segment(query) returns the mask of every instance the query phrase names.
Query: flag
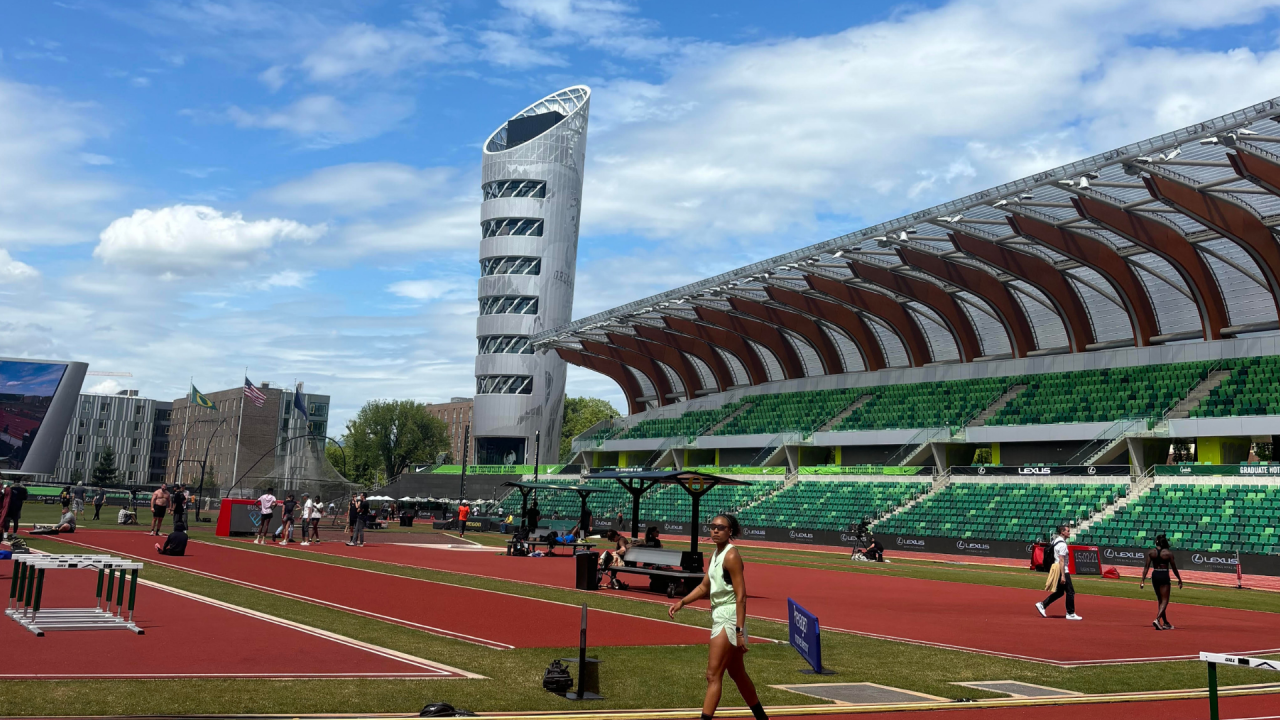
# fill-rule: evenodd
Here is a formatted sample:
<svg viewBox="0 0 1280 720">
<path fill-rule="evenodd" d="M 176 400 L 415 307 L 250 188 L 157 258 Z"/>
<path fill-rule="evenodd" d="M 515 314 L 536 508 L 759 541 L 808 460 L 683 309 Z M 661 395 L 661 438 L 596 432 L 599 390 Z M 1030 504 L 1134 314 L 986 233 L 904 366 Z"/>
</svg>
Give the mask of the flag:
<svg viewBox="0 0 1280 720">
<path fill-rule="evenodd" d="M 197 388 L 192 383 L 189 399 L 190 403 L 197 406 L 214 410 L 217 410 L 215 403 L 199 392 Z"/>
<path fill-rule="evenodd" d="M 259 408 L 263 407 L 266 397 L 264 393 L 252 384 L 246 375 L 244 387 L 244 397 L 255 404 Z"/>
<path fill-rule="evenodd" d="M 308 420 L 308 414 L 306 404 L 303 398 L 302 383 L 298 383 L 295 389 L 295 393 L 293 405 L 301 417 L 304 423 Z"/>
</svg>

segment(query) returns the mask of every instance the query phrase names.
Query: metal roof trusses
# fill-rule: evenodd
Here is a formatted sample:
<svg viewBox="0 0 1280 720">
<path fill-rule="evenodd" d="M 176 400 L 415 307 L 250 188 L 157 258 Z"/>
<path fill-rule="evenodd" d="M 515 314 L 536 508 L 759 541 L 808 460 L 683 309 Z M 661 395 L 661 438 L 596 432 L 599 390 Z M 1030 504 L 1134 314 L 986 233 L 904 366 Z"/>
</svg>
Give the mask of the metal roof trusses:
<svg viewBox="0 0 1280 720">
<path fill-rule="evenodd" d="M 1279 98 L 1108 152 L 575 321 L 533 337 L 534 346 L 615 378 L 627 393 L 632 412 L 734 387 L 822 374 L 1149 345 L 1194 339 L 1216 339 L 1277 328 L 1280 304 L 1280 102 Z M 647 379 L 653 393 L 643 397 L 636 373 Z"/>
</svg>

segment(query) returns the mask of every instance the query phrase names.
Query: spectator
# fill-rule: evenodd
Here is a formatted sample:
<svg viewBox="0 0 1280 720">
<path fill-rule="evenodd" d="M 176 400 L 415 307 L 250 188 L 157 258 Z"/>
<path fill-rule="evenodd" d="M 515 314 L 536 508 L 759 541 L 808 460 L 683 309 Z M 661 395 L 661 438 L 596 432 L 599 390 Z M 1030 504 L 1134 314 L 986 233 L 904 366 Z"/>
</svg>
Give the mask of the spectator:
<svg viewBox="0 0 1280 720">
<path fill-rule="evenodd" d="M 84 482 L 80 481 L 77 485 L 71 488 L 71 492 L 73 504 L 73 511 L 76 515 L 78 519 L 85 513 L 85 498 L 86 490 L 84 486 Z"/>
<path fill-rule="evenodd" d="M 528 509 L 526 515 L 526 520 L 528 532 L 532 535 L 536 533 L 541 518 L 541 514 L 536 499 Z"/>
<path fill-rule="evenodd" d="M 293 515 L 297 507 L 297 503 L 292 493 L 288 493 L 285 500 L 282 504 L 281 523 L 282 521 L 280 532 L 281 537 L 280 544 L 285 545 L 292 541 L 293 537 L 293 526 L 294 524 Z"/>
<path fill-rule="evenodd" d="M 59 498 L 64 512 L 70 509 L 72 500 L 71 488 L 70 484 L 61 491 Z"/>
<path fill-rule="evenodd" d="M 662 544 L 660 540 L 658 526 L 649 526 L 646 531 L 644 541 L 644 547 L 662 548 Z"/>
<path fill-rule="evenodd" d="M 35 535 L 56 535 L 64 533 L 74 533 L 76 528 L 76 517 L 72 508 L 66 507 L 56 525 L 37 525 L 31 530 L 30 534 Z"/>
<path fill-rule="evenodd" d="M 23 506 L 29 494 L 27 489 L 23 485 L 21 476 L 17 476 L 10 488 L 10 495 L 5 514 L 3 519 L 0 523 L 0 530 L 7 531 L 11 523 L 13 536 L 17 536 Z"/>
<path fill-rule="evenodd" d="M 313 542 L 319 543 L 318 532 L 318 526 L 321 515 L 321 509 L 322 505 L 318 499 L 313 501 L 307 492 L 303 496 L 304 501 L 303 510 L 303 536 L 301 545 L 309 545 Z"/>
<path fill-rule="evenodd" d="M 150 532 L 151 535 L 158 536 L 166 513 L 170 503 L 170 494 L 166 484 L 162 483 L 160 487 L 152 493 L 150 503 L 153 516 Z"/>
<path fill-rule="evenodd" d="M 365 545 L 365 531 L 371 510 L 370 503 L 367 498 L 367 493 L 361 492 L 356 507 L 354 523 L 354 530 L 351 541 L 346 545 L 361 547 Z"/>
<path fill-rule="evenodd" d="M 188 540 L 185 523 L 178 522 L 176 519 L 173 525 L 173 530 L 166 538 L 163 544 L 158 543 L 154 546 L 160 555 L 175 556 L 184 556 Z"/>
<path fill-rule="evenodd" d="M 623 513 L 619 511 L 616 516 L 615 529 L 621 532 L 625 530 L 624 523 Z"/>
<path fill-rule="evenodd" d="M 471 510 L 468 500 L 462 500 L 458 510 L 458 525 L 460 536 L 465 536 L 466 526 L 467 521 L 470 516 Z"/>
<path fill-rule="evenodd" d="M 188 493 L 183 488 L 181 484 L 176 483 L 171 494 L 170 503 L 173 517 L 172 521 L 175 525 L 180 522 L 185 526 L 186 524 L 186 513 L 188 498 Z"/>
<path fill-rule="evenodd" d="M 267 544 L 272 536 L 270 528 L 278 501 L 273 492 L 274 488 L 268 488 L 266 492 L 258 498 L 260 517 L 258 527 L 258 533 L 254 544 Z"/>
<path fill-rule="evenodd" d="M 99 520 L 100 512 L 105 500 L 106 493 L 104 488 L 99 487 L 94 497 L 93 502 L 95 509 L 95 514 L 92 520 Z"/>
</svg>

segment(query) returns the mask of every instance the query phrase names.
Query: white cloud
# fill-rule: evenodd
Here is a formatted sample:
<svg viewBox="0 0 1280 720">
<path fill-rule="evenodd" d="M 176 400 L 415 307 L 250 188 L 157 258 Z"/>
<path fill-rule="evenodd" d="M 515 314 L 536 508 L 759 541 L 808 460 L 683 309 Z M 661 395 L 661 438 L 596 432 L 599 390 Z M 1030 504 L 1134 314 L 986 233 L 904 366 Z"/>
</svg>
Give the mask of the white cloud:
<svg viewBox="0 0 1280 720">
<path fill-rule="evenodd" d="M 490 30 L 480 32 L 477 36 L 484 47 L 482 55 L 489 63 L 508 67 L 525 68 L 540 66 L 565 66 L 569 63 L 562 57 L 554 53 L 545 51 L 533 46 L 528 39 L 506 32 Z"/>
<path fill-rule="evenodd" d="M 413 30 L 393 28 L 381 28 L 362 23 L 349 25 L 336 32 L 303 58 L 300 65 L 313 82 L 331 82 L 362 75 L 388 76 L 432 62 L 442 62 L 450 59 L 453 39 L 441 22 L 419 22 Z"/>
<path fill-rule="evenodd" d="M 8 247 L 79 242 L 109 217 L 104 205 L 122 192 L 116 185 L 86 170 L 85 164 L 99 164 L 104 156 L 85 152 L 85 145 L 107 134 L 107 127 L 100 121 L 101 111 L 92 105 L 70 101 L 44 89 L 0 79 L 0 177 L 0 244 Z"/>
<path fill-rule="evenodd" d="M 81 161 L 88 165 L 98 166 L 115 164 L 112 158 L 102 155 L 86 152 L 79 155 Z"/>
<path fill-rule="evenodd" d="M 247 111 L 237 106 L 228 108 L 226 117 L 239 127 L 281 130 L 296 136 L 308 147 L 323 148 L 364 140 L 381 134 L 393 128 L 414 113 L 414 102 L 412 98 L 381 94 L 375 94 L 363 98 L 350 105 L 330 95 L 313 95 L 305 97 L 286 107 L 274 110 Z"/>
<path fill-rule="evenodd" d="M 324 206 L 333 211 L 344 212 L 361 211 L 411 201 L 419 205 L 434 204 L 444 197 L 451 197 L 455 190 L 452 184 L 458 173 L 451 168 L 429 168 L 419 169 L 396 163 L 379 163 L 353 163 L 322 168 L 303 178 L 282 184 L 264 193 L 264 198 L 273 203 L 289 206 Z"/>
<path fill-rule="evenodd" d="M 278 91 L 285 83 L 287 79 L 287 68 L 282 65 L 275 65 L 259 74 L 259 79 L 273 92 Z"/>
<path fill-rule="evenodd" d="M 127 388 L 113 378 L 108 378 L 99 382 L 84 390 L 86 394 L 114 395 Z"/>
<path fill-rule="evenodd" d="M 213 273 L 227 267 L 244 267 L 261 258 L 276 244 L 286 242 L 312 242 L 327 232 L 325 225 L 309 226 L 293 221 L 275 218 L 248 222 L 238 213 L 225 214 L 206 206 L 176 205 L 155 211 L 143 209 L 135 211 L 132 216 L 116 219 L 100 235 L 100 242 L 92 254 L 107 263 L 171 277 Z"/>
<path fill-rule="evenodd" d="M 315 273 L 292 270 L 283 270 L 275 273 L 269 276 L 259 284 L 260 289 L 285 288 L 301 288 L 305 286 L 307 282 Z"/>
<path fill-rule="evenodd" d="M 452 297 L 459 300 L 458 296 L 475 295 L 475 278 L 443 278 L 441 279 L 431 279 L 400 281 L 390 284 L 386 290 L 398 296 L 410 299 L 424 301 Z"/>
<path fill-rule="evenodd" d="M 28 282 L 39 277 L 40 273 L 32 267 L 13 258 L 7 250 L 0 249 L 0 284 L 9 287 L 15 284 Z"/>
</svg>

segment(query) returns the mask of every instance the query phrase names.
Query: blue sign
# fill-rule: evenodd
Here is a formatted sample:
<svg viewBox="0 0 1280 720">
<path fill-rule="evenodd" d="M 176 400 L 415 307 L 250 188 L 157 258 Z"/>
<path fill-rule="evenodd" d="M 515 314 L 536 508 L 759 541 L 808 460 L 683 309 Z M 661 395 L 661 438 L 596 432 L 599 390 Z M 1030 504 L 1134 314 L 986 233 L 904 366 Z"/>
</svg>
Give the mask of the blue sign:
<svg viewBox="0 0 1280 720">
<path fill-rule="evenodd" d="M 812 668 L 812 672 L 818 674 L 831 674 L 831 671 L 824 670 L 822 665 L 819 627 L 818 618 L 806 610 L 792 599 L 788 597 L 789 640 L 791 645 L 809 664 Z"/>
</svg>

